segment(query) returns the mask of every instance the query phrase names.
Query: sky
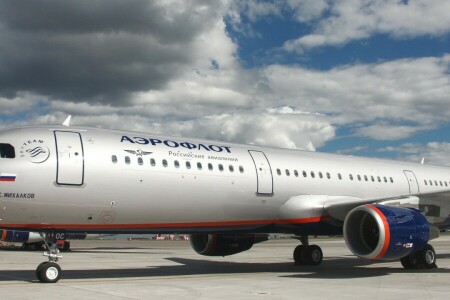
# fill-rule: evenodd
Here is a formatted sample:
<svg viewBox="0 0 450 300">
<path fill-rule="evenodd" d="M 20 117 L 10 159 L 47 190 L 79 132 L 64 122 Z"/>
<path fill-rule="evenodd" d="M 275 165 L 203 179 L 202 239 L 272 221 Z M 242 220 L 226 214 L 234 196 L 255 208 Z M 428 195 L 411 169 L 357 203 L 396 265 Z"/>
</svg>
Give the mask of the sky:
<svg viewBox="0 0 450 300">
<path fill-rule="evenodd" d="M 366 0 L 190 1 L 122 1 L 0 0 L 0 128 L 22 125 L 43 124 L 61 124 L 68 115 L 73 115 L 71 125 L 139 131 L 250 144 L 420 162 L 423 156 L 426 163 L 450 166 L 450 0 Z"/>
</svg>

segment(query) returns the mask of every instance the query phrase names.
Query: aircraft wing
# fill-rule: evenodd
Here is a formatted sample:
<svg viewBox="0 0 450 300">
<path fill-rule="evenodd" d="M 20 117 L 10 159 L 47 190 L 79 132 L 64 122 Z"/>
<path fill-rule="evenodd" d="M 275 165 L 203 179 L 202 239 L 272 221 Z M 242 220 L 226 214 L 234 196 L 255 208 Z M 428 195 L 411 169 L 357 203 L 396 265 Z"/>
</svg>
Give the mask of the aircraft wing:
<svg viewBox="0 0 450 300">
<path fill-rule="evenodd" d="M 439 226 L 440 224 L 444 225 L 450 216 L 450 192 L 447 191 L 415 195 L 404 195 L 396 197 L 382 198 L 360 198 L 330 197 L 330 200 L 324 206 L 325 213 L 338 220 L 344 220 L 348 212 L 354 208 L 366 204 L 380 204 L 388 206 L 417 208 L 422 211 L 429 222 Z"/>
</svg>

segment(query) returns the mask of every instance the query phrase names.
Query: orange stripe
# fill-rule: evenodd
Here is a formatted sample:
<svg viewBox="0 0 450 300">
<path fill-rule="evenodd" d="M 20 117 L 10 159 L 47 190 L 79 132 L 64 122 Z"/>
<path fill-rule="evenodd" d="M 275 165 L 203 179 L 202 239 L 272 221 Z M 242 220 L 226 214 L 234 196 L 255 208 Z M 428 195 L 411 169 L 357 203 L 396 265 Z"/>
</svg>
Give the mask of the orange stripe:
<svg viewBox="0 0 450 300">
<path fill-rule="evenodd" d="M 373 205 L 366 205 L 375 211 L 380 217 L 382 220 L 385 232 L 385 239 L 383 247 L 381 251 L 374 259 L 375 260 L 380 260 L 386 253 L 388 249 L 390 242 L 390 228 L 386 218 L 382 212 L 376 207 Z"/>
<path fill-rule="evenodd" d="M 3 229 L 2 234 L 1 240 L 4 241 L 6 240 L 7 236 L 7 232 L 8 231 L 4 230 Z"/>
<path fill-rule="evenodd" d="M 292 219 L 276 220 L 263 220 L 241 221 L 204 222 L 180 223 L 161 223 L 139 224 L 15 224 L 1 225 L 7 228 L 17 228 L 40 229 L 72 229 L 76 228 L 83 229 L 135 229 L 139 228 L 141 229 L 164 228 L 176 228 L 189 227 L 197 228 L 206 227 L 221 227 L 228 226 L 257 225 L 286 224 L 300 224 L 317 223 L 323 221 L 329 220 L 332 218 L 328 216 L 318 216 L 316 217 Z"/>
</svg>

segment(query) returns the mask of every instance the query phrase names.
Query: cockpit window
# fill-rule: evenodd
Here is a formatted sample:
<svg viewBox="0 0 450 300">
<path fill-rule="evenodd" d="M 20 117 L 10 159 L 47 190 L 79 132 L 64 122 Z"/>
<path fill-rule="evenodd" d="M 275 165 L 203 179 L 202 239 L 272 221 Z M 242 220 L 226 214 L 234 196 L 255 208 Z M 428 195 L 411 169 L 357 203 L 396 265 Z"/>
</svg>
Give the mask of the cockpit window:
<svg viewBox="0 0 450 300">
<path fill-rule="evenodd" d="M 15 158 L 15 150 L 13 146 L 9 144 L 0 143 L 0 158 Z"/>
</svg>

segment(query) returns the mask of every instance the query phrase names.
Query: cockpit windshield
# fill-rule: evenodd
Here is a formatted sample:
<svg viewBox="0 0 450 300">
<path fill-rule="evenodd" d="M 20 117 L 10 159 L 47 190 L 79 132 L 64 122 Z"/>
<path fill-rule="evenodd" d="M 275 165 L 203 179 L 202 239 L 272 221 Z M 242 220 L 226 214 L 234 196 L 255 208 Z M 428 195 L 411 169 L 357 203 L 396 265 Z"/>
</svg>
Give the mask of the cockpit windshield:
<svg viewBox="0 0 450 300">
<path fill-rule="evenodd" d="M 0 158 L 8 158 L 12 159 L 15 158 L 15 150 L 13 146 L 9 144 L 1 143 L 0 144 Z"/>
</svg>

